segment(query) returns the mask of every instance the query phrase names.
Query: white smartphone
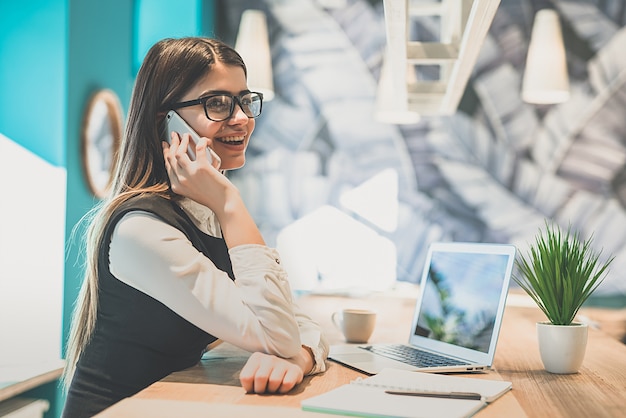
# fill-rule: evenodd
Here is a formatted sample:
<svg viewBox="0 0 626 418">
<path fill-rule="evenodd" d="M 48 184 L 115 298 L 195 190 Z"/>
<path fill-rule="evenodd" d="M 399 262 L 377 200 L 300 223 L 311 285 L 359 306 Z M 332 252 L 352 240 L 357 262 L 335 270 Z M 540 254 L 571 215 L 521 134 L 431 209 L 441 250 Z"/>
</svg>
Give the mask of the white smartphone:
<svg viewBox="0 0 626 418">
<path fill-rule="evenodd" d="M 189 143 L 187 152 L 191 160 L 195 160 L 196 156 L 195 151 L 196 143 L 200 140 L 200 136 L 181 118 L 176 111 L 172 110 L 165 115 L 163 134 L 163 139 L 169 143 L 171 143 L 171 132 L 177 132 L 181 138 L 184 133 L 190 133 L 191 139 Z M 212 156 L 210 151 L 208 148 L 206 154 L 209 162 L 212 162 Z"/>
</svg>

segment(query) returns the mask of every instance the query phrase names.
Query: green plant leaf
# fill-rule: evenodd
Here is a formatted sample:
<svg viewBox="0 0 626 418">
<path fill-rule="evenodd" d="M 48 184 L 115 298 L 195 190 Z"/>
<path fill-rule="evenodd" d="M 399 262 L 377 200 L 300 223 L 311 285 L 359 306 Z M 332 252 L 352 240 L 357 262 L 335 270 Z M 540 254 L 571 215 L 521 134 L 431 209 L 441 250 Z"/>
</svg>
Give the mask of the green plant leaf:
<svg viewBox="0 0 626 418">
<path fill-rule="evenodd" d="M 515 261 L 517 270 L 513 275 L 513 279 L 533 300 L 544 313 L 550 322 L 556 325 L 568 325 L 572 323 L 579 309 L 605 278 L 614 256 L 601 264 L 600 253 L 595 253 L 591 247 L 592 237 L 585 241 L 581 241 L 578 233 L 572 232 L 571 226 L 564 232 L 554 225 L 546 221 L 544 231 L 540 230 L 526 255 L 520 253 Z"/>
</svg>

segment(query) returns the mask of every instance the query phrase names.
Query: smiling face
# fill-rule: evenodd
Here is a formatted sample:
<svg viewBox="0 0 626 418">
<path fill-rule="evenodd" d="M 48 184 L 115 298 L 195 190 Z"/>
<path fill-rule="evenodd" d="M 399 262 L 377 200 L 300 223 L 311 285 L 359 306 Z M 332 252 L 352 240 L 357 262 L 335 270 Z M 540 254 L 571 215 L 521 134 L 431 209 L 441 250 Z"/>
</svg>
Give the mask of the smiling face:
<svg viewBox="0 0 626 418">
<path fill-rule="evenodd" d="M 211 147 L 221 159 L 221 169 L 227 170 L 241 168 L 245 163 L 245 154 L 250 138 L 255 126 L 255 119 L 247 116 L 238 104 L 235 104 L 232 116 L 224 121 L 216 122 L 208 119 L 202 105 L 192 106 L 178 109 L 177 113 L 202 137 L 209 138 L 212 142 Z M 186 101 L 201 98 L 216 92 L 227 93 L 237 96 L 248 91 L 246 77 L 242 67 L 226 65 L 220 62 L 216 62 L 209 73 L 198 82 L 180 101 Z"/>
</svg>

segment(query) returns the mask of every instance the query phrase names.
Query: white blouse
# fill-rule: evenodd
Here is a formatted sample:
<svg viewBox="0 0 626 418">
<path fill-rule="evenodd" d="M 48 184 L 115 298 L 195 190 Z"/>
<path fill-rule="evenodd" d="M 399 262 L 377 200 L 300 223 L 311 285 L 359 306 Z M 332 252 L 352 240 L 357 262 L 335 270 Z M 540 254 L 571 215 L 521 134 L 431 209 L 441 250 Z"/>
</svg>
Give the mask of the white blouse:
<svg viewBox="0 0 626 418">
<path fill-rule="evenodd" d="M 210 334 L 250 352 L 259 351 L 285 358 L 296 356 L 303 344 L 313 351 L 315 364 L 310 374 L 326 371 L 325 360 L 328 354 L 328 344 L 318 324 L 303 312 L 293 300 L 286 272 L 281 266 L 279 252 L 266 246 L 252 244 L 239 246 L 229 249 L 235 280 L 231 280 L 225 272 L 218 269 L 212 261 L 195 248 L 182 232 L 150 213 L 143 211 L 134 211 L 126 214 L 115 227 L 110 244 L 110 271 L 119 280 L 159 301 L 186 320 Z M 212 236 L 221 237 L 219 223 L 211 210 L 186 198 L 180 204 L 201 231 Z"/>
</svg>

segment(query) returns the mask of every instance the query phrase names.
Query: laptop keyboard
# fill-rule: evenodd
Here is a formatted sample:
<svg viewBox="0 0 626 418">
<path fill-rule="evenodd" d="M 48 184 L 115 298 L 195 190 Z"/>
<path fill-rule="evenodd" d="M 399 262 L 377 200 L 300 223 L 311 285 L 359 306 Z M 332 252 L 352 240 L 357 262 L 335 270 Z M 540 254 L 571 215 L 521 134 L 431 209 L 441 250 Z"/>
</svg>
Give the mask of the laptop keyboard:
<svg viewBox="0 0 626 418">
<path fill-rule="evenodd" d="M 422 350 L 409 346 L 401 344 L 390 344 L 388 345 L 380 345 L 362 346 L 361 348 L 365 349 L 373 353 L 418 367 L 427 367 L 450 366 L 468 364 L 465 362 Z"/>
</svg>

